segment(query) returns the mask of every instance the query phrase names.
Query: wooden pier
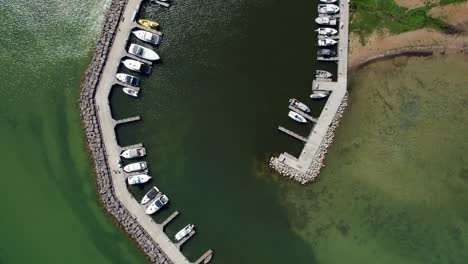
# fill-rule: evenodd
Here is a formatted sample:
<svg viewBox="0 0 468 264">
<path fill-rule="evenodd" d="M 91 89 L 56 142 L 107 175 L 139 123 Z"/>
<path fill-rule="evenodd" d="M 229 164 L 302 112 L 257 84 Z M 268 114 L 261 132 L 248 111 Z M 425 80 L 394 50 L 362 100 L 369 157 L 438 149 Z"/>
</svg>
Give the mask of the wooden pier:
<svg viewBox="0 0 468 264">
<path fill-rule="evenodd" d="M 124 59 L 126 57 L 142 62 L 149 65 L 152 65 L 153 63 L 152 61 L 141 58 L 131 54 L 126 51 L 125 51 L 123 55 L 122 54 L 122 59 Z"/>
<path fill-rule="evenodd" d="M 195 235 L 196 231 L 194 230 L 192 230 L 189 234 L 189 235 L 182 239 L 180 242 L 176 243 L 176 246 L 180 249 L 183 244 L 188 241 L 191 237 Z"/>
<path fill-rule="evenodd" d="M 326 61 L 335 62 L 339 61 L 339 58 L 337 57 L 328 57 L 318 56 L 317 59 L 319 61 Z"/>
<path fill-rule="evenodd" d="M 209 256 L 211 258 L 213 254 L 213 252 L 211 249 L 209 250 L 198 259 L 194 264 L 198 264 L 207 263 L 206 261 L 205 263 L 205 258 L 206 260 Z"/>
<path fill-rule="evenodd" d="M 161 225 L 163 229 L 168 225 L 166 224 L 169 224 L 173 219 L 179 215 L 179 213 L 180 212 L 176 211 L 174 212 L 165 220 L 164 221 Z"/>
<path fill-rule="evenodd" d="M 123 147 L 121 147 L 121 151 L 124 151 L 130 149 L 139 148 L 143 147 L 143 144 L 142 143 L 138 143 L 138 144 L 131 145 Z"/>
<path fill-rule="evenodd" d="M 115 120 L 115 125 L 119 125 L 123 124 L 137 121 L 141 120 L 141 117 L 139 116 L 134 116 L 136 117 L 124 118 L 126 119 Z"/>
<path fill-rule="evenodd" d="M 278 129 L 279 130 L 285 133 L 290 136 L 295 138 L 304 142 L 307 142 L 307 138 L 304 137 L 283 127 L 281 126 L 279 126 Z"/>
<path fill-rule="evenodd" d="M 141 30 L 147 31 L 151 33 L 156 34 L 161 36 L 162 34 L 162 32 L 152 29 L 147 28 L 135 22 L 133 23 L 133 27 Z"/>
</svg>

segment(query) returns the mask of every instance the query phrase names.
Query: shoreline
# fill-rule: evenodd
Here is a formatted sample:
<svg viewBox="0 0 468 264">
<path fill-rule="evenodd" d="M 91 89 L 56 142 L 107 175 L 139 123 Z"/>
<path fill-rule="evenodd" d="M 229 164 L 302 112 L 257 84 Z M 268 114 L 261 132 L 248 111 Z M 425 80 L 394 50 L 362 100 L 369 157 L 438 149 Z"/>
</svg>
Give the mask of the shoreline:
<svg viewBox="0 0 468 264">
<path fill-rule="evenodd" d="M 159 246 L 139 223 L 133 215 L 125 208 L 116 195 L 113 189 L 110 168 L 106 157 L 108 156 L 105 149 L 100 125 L 97 116 L 98 109 L 95 99 L 96 90 L 99 82 L 119 25 L 128 2 L 128 0 L 112 0 L 105 13 L 103 20 L 103 27 L 99 36 L 96 42 L 96 46 L 90 63 L 85 73 L 81 86 L 81 92 L 79 100 L 80 115 L 86 139 L 86 144 L 95 174 L 96 178 L 96 188 L 99 198 L 101 204 L 105 210 L 111 217 L 112 222 L 121 230 L 125 231 L 128 238 L 136 243 L 148 260 L 154 263 L 172 263 Z"/>
</svg>

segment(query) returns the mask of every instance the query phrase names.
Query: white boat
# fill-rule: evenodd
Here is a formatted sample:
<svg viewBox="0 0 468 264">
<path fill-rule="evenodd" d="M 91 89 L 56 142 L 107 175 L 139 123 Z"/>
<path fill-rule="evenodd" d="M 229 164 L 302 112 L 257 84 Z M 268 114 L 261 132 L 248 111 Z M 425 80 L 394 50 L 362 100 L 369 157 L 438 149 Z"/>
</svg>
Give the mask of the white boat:
<svg viewBox="0 0 468 264">
<path fill-rule="evenodd" d="M 322 27 L 324 28 L 319 28 L 316 30 L 315 31 L 320 35 L 324 35 L 328 36 L 335 35 L 339 32 L 335 29 L 327 27 Z"/>
<path fill-rule="evenodd" d="M 128 149 L 124 151 L 119 155 L 122 157 L 128 159 L 143 157 L 146 155 L 146 149 L 143 147 L 138 147 L 136 148 Z"/>
<path fill-rule="evenodd" d="M 131 44 L 128 50 L 129 53 L 138 57 L 152 61 L 159 60 L 160 58 L 158 54 L 152 50 L 148 48 L 135 44 Z"/>
<path fill-rule="evenodd" d="M 292 119 L 300 123 L 307 123 L 307 121 L 303 116 L 299 114 L 294 111 L 289 111 L 288 116 Z"/>
<path fill-rule="evenodd" d="M 175 234 L 175 239 L 178 241 L 182 240 L 182 239 L 190 234 L 195 227 L 193 224 L 190 224 L 188 225 Z"/>
<path fill-rule="evenodd" d="M 128 177 L 127 180 L 128 184 L 131 185 L 142 184 L 148 182 L 151 178 L 151 177 L 145 174 L 140 174 L 138 175 L 133 175 Z"/>
<path fill-rule="evenodd" d="M 149 75 L 151 74 L 153 69 L 151 66 L 139 61 L 131 59 L 126 59 L 122 61 L 122 64 L 128 69 L 136 72 L 143 73 Z"/>
<path fill-rule="evenodd" d="M 136 87 L 140 86 L 141 82 L 142 81 L 138 78 L 134 76 L 128 74 L 122 73 L 117 73 L 116 75 L 116 79 L 126 84 L 128 84 L 132 86 Z"/>
<path fill-rule="evenodd" d="M 139 93 L 140 89 L 136 87 L 123 87 L 122 89 L 124 93 L 133 97 L 138 97 L 139 95 Z"/>
<path fill-rule="evenodd" d="M 316 91 L 310 95 L 310 98 L 313 99 L 318 99 L 327 98 L 325 97 L 329 96 L 329 92 L 323 91 Z"/>
<path fill-rule="evenodd" d="M 337 0 L 320 0 L 320 2 L 327 4 L 331 4 L 337 2 Z"/>
<path fill-rule="evenodd" d="M 289 104 L 292 106 L 293 106 L 306 113 L 310 113 L 310 110 L 308 106 L 298 100 L 294 98 L 292 98 L 289 100 Z"/>
<path fill-rule="evenodd" d="M 160 196 L 146 208 L 146 214 L 150 215 L 155 213 L 156 212 L 169 202 L 169 201 L 168 197 L 164 194 L 163 194 Z"/>
<path fill-rule="evenodd" d="M 143 198 L 142 197 L 141 204 L 143 205 L 149 202 L 155 198 L 160 193 L 159 189 L 155 186 L 151 188 L 150 191 L 147 192 Z"/>
<path fill-rule="evenodd" d="M 143 161 L 144 162 L 138 162 L 129 164 L 124 167 L 123 170 L 128 173 L 133 172 L 142 171 L 147 169 L 147 163 Z"/>
<path fill-rule="evenodd" d="M 318 7 L 318 13 L 321 14 L 335 14 L 339 12 L 339 7 L 335 5 L 331 4 L 319 4 Z"/>
<path fill-rule="evenodd" d="M 321 47 L 325 47 L 334 45 L 338 42 L 337 41 L 332 39 L 326 38 L 324 39 L 319 39 L 318 42 L 318 46 Z"/>
<path fill-rule="evenodd" d="M 161 36 L 157 34 L 152 33 L 144 30 L 137 30 L 132 32 L 137 38 L 143 41 L 157 46 L 158 45 L 159 45 L 161 40 Z"/>
<path fill-rule="evenodd" d="M 329 78 L 333 76 L 332 73 L 329 72 L 324 70 L 317 70 L 316 73 L 316 77 L 319 78 Z"/>
<path fill-rule="evenodd" d="M 320 16 L 315 19 L 316 23 L 322 25 L 334 26 L 337 25 L 337 19 L 335 18 L 331 18 L 327 16 Z"/>
</svg>

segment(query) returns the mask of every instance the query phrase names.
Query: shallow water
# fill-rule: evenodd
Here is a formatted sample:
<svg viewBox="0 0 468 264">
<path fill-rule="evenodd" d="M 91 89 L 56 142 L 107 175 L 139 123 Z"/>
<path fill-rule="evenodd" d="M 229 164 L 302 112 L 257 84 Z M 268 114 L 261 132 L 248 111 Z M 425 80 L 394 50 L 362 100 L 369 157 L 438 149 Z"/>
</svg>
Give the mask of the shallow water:
<svg viewBox="0 0 468 264">
<path fill-rule="evenodd" d="M 0 78 L 3 83 L 0 87 L 1 102 L 0 107 L 0 137 L 2 173 L 2 189 L 0 193 L 1 216 L 0 221 L 0 263 L 145 263 L 144 257 L 122 232 L 117 229 L 101 208 L 95 189 L 95 178 L 92 174 L 84 143 L 77 103 L 81 79 L 89 61 L 93 45 L 101 27 L 100 22 L 106 1 L 64 1 L 40 0 L 36 1 L 0 1 L 0 30 L 2 37 L 0 41 Z"/>
<path fill-rule="evenodd" d="M 371 65 L 354 74 L 350 86 L 350 104 L 337 131 L 337 137 L 327 157 L 326 165 L 319 182 L 306 188 L 294 188 L 284 187 L 282 196 L 286 199 L 294 229 L 312 248 L 319 263 L 373 263 L 409 263 L 465 263 L 468 258 L 468 212 L 465 207 L 468 200 L 468 143 L 467 139 L 468 123 L 466 117 L 468 113 L 468 77 L 465 72 L 468 67 L 468 55 L 452 55 L 447 57 L 425 58 L 400 58 Z"/>
</svg>

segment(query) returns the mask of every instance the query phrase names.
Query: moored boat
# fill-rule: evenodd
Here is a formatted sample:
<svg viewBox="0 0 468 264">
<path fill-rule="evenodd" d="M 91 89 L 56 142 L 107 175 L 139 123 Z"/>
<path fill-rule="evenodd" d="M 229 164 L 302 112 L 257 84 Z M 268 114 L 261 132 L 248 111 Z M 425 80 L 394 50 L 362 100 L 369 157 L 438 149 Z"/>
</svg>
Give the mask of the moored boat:
<svg viewBox="0 0 468 264">
<path fill-rule="evenodd" d="M 157 34 L 151 33 L 147 31 L 143 30 L 137 30 L 132 32 L 137 38 L 143 41 L 157 46 L 158 45 L 159 45 L 161 40 L 161 36 Z"/>
<path fill-rule="evenodd" d="M 334 45 L 338 42 L 337 41 L 332 39 L 326 38 L 324 39 L 319 39 L 318 42 L 318 46 L 321 47 L 325 47 Z"/>
<path fill-rule="evenodd" d="M 320 35 L 324 35 L 328 36 L 335 35 L 339 32 L 335 29 L 327 27 L 322 27 L 324 28 L 319 28 L 316 30 L 315 31 Z"/>
<path fill-rule="evenodd" d="M 182 239 L 190 234 L 195 227 L 193 224 L 190 224 L 188 225 L 175 234 L 175 239 L 178 241 L 182 240 Z"/>
<path fill-rule="evenodd" d="M 159 60 L 160 58 L 158 54 L 154 51 L 148 48 L 135 44 L 131 44 L 128 50 L 128 54 L 129 53 L 136 56 L 141 58 L 144 59 L 152 61 Z"/>
<path fill-rule="evenodd" d="M 140 19 L 139 18 L 138 23 L 144 27 L 148 28 L 149 29 L 157 29 L 159 27 L 159 23 L 146 19 Z"/>
<path fill-rule="evenodd" d="M 308 106 L 298 100 L 294 98 L 292 98 L 289 100 L 289 104 L 306 113 L 310 113 L 310 110 Z"/>
<path fill-rule="evenodd" d="M 324 70 L 317 70 L 316 73 L 316 77 L 319 78 L 329 78 L 333 76 L 332 73 L 329 72 Z"/>
<path fill-rule="evenodd" d="M 143 205 L 149 202 L 155 198 L 160 193 L 159 189 L 155 186 L 153 186 L 145 195 L 142 199 L 140 203 L 141 204 Z"/>
<path fill-rule="evenodd" d="M 162 194 L 153 202 L 146 208 L 146 214 L 150 215 L 155 213 L 156 212 L 168 203 L 169 201 L 168 197 L 164 194 Z"/>
<path fill-rule="evenodd" d="M 203 260 L 203 264 L 206 264 L 210 262 L 213 256 L 213 253 L 212 252 Z"/>
<path fill-rule="evenodd" d="M 151 178 L 152 177 L 145 174 L 140 174 L 138 175 L 133 175 L 128 177 L 127 180 L 127 181 L 129 185 L 133 185 L 142 184 L 148 182 Z"/>
<path fill-rule="evenodd" d="M 140 88 L 136 87 L 123 87 L 122 89 L 124 93 L 130 96 L 134 97 L 138 97 L 139 95 Z"/>
<path fill-rule="evenodd" d="M 337 25 L 337 19 L 335 18 L 331 18 L 327 16 L 320 16 L 315 19 L 316 23 L 320 25 L 324 25 L 333 26 Z"/>
<path fill-rule="evenodd" d="M 136 148 L 128 149 L 122 152 L 120 156 L 124 158 L 129 159 L 143 157 L 146 155 L 146 149 L 143 147 L 138 147 Z"/>
<path fill-rule="evenodd" d="M 128 74 L 122 73 L 117 73 L 116 75 L 116 79 L 126 84 L 137 87 L 140 86 L 141 82 L 142 81 L 138 78 L 134 76 Z"/>
<path fill-rule="evenodd" d="M 288 116 L 292 119 L 300 123 L 307 123 L 307 121 L 303 116 L 299 114 L 294 111 L 289 111 Z"/>
<path fill-rule="evenodd" d="M 321 14 L 335 14 L 339 12 L 339 7 L 335 5 L 331 4 L 319 4 L 318 7 L 318 13 Z"/>
<path fill-rule="evenodd" d="M 329 92 L 323 91 L 314 91 L 310 96 L 311 99 L 321 99 L 325 98 L 329 96 Z"/>
<path fill-rule="evenodd" d="M 123 170 L 128 173 L 133 172 L 142 171 L 147 169 L 147 163 L 143 161 L 144 162 L 138 162 L 129 164 L 124 167 Z"/>
<path fill-rule="evenodd" d="M 151 74 L 153 69 L 151 66 L 139 61 L 132 59 L 126 59 L 122 61 L 122 64 L 128 69 L 137 72 L 143 73 L 149 75 Z"/>
<path fill-rule="evenodd" d="M 327 4 L 331 4 L 337 2 L 337 0 L 320 0 L 320 2 Z"/>
<path fill-rule="evenodd" d="M 328 49 L 320 49 L 317 53 L 318 56 L 325 57 L 331 57 L 336 56 L 336 51 Z"/>
</svg>

